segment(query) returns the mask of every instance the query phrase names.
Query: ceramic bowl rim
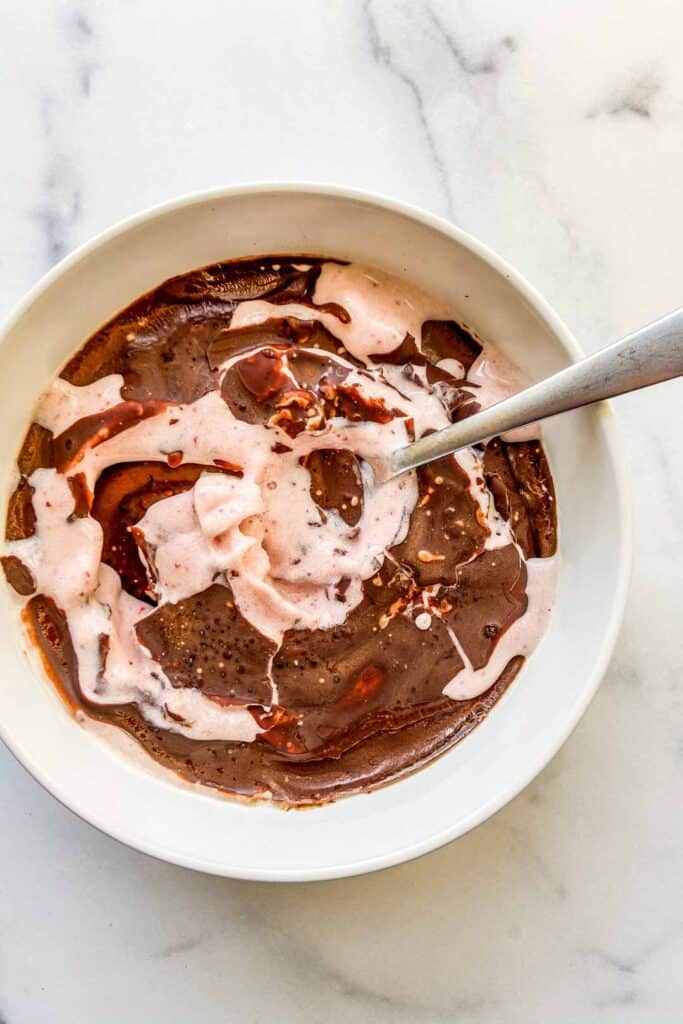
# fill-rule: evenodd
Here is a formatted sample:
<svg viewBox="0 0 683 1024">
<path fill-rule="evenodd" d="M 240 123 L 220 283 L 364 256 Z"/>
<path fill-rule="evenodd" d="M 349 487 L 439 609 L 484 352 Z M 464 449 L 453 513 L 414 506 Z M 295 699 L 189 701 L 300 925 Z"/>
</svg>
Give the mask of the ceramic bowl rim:
<svg viewBox="0 0 683 1024">
<path fill-rule="evenodd" d="M 32 777 L 63 805 L 103 833 L 136 850 L 165 861 L 204 872 L 237 878 L 267 881 L 309 881 L 354 876 L 413 860 L 466 834 L 517 796 L 545 767 L 571 735 L 596 692 L 612 656 L 624 614 L 631 574 L 633 533 L 630 482 L 625 452 L 610 405 L 604 402 L 596 409 L 601 421 L 608 456 L 614 470 L 621 541 L 618 552 L 618 572 L 610 615 L 597 658 L 584 684 L 581 699 L 577 701 L 559 736 L 553 736 L 543 751 L 509 785 L 502 785 L 496 796 L 483 804 L 470 817 L 427 837 L 386 853 L 359 861 L 320 869 L 253 869 L 227 866 L 201 857 L 189 857 L 108 828 L 107 824 L 75 809 L 68 794 L 58 792 L 35 759 L 27 755 L 5 730 L 0 720 L 0 738 Z M 545 299 L 514 267 L 478 239 L 444 218 L 405 201 L 360 188 L 306 181 L 291 182 L 261 181 L 190 192 L 146 208 L 106 228 L 68 254 L 36 282 L 0 323 L 0 344 L 32 306 L 59 278 L 102 246 L 144 224 L 194 205 L 242 196 L 275 194 L 310 195 L 362 202 L 408 218 L 425 225 L 473 253 L 510 284 L 536 312 L 572 359 L 583 358 L 584 352 L 564 322 Z"/>
</svg>

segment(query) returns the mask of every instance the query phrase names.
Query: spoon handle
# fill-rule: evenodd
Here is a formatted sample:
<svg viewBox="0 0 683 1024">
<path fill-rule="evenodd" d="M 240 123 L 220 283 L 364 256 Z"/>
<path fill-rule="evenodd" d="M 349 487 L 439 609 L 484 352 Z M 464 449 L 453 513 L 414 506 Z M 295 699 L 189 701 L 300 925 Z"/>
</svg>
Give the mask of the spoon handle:
<svg viewBox="0 0 683 1024">
<path fill-rule="evenodd" d="M 683 375 L 683 307 L 649 324 L 615 344 L 476 414 L 419 440 L 399 450 L 387 460 L 389 475 L 396 475 L 472 444 L 478 443 L 511 430 L 557 414 Z"/>
</svg>

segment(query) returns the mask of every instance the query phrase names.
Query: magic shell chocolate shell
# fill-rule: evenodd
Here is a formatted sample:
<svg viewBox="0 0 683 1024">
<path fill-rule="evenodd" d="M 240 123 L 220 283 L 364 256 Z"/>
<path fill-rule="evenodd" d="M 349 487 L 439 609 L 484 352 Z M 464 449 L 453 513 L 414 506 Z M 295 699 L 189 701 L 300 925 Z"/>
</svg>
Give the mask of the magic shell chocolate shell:
<svg viewBox="0 0 683 1024">
<path fill-rule="evenodd" d="M 556 509 L 552 479 L 540 441 L 533 430 L 489 441 L 376 487 L 367 462 L 473 413 L 524 386 L 517 368 L 466 329 L 440 300 L 377 269 L 320 258 L 275 256 L 212 265 L 167 281 L 126 308 L 85 342 L 39 400 L 18 457 L 18 482 L 8 502 L 3 567 L 22 607 L 24 624 L 52 680 L 78 715 L 126 731 L 155 761 L 183 778 L 245 798 L 268 798 L 290 807 L 318 803 L 375 788 L 425 764 L 466 736 L 499 701 L 542 636 L 551 610 L 556 570 Z"/>
</svg>

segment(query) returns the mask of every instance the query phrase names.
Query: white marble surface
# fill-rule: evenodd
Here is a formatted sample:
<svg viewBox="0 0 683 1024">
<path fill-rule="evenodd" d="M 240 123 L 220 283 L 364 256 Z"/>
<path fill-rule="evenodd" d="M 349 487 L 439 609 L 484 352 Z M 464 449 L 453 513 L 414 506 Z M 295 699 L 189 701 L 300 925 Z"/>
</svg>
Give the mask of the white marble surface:
<svg viewBox="0 0 683 1024">
<path fill-rule="evenodd" d="M 507 257 L 543 291 L 590 351 L 682 301 L 683 15 L 679 0 L 557 0 L 433 0 L 431 4 L 393 0 L 217 0 L 213 2 L 5 0 L 0 11 L 0 108 L 4 139 L 0 201 L 0 313 L 4 313 L 51 264 L 89 236 L 133 211 L 185 191 L 254 179 L 314 179 L 352 184 L 390 193 L 451 217 Z M 681 650 L 683 459 L 669 432 L 681 423 L 681 383 L 620 400 L 617 408 L 637 482 L 635 568 L 625 626 L 605 683 L 575 734 L 541 777 L 493 820 L 458 842 L 420 861 L 362 879 L 288 887 L 223 881 L 167 866 L 123 848 L 82 823 L 41 790 L 4 749 L 0 753 L 0 1020 L 9 1024 L 196 1022 L 516 1022 L 679 1022 L 683 997 L 683 820 L 683 654 Z"/>
</svg>

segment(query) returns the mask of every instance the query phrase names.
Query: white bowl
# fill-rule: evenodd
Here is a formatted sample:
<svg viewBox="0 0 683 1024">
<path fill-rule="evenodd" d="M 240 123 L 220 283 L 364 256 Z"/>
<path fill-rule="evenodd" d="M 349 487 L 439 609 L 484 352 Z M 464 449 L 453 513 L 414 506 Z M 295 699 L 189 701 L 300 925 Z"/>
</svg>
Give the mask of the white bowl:
<svg viewBox="0 0 683 1024">
<path fill-rule="evenodd" d="M 597 688 L 612 651 L 625 602 L 630 562 L 630 515 L 626 476 L 610 411 L 604 406 L 572 413 L 546 424 L 545 439 L 556 482 L 560 523 L 561 572 L 557 600 L 548 634 L 507 694 L 476 731 L 435 763 L 386 788 L 310 811 L 285 813 L 268 805 L 243 805 L 182 784 L 126 758 L 72 718 L 47 680 L 25 659 L 15 606 L 6 587 L 0 587 L 0 628 L 7 639 L 0 650 L 0 736 L 35 778 L 78 815 L 124 843 L 169 861 L 217 874 L 262 880 L 305 880 L 338 877 L 382 868 L 423 854 L 467 832 L 515 796 L 550 760 L 575 726 Z M 494 343 L 539 379 L 583 354 L 566 328 L 540 296 L 496 255 L 449 223 L 398 202 L 343 188 L 259 185 L 190 196 L 143 213 L 104 233 L 63 261 L 35 287 L 4 329 L 0 357 L 4 396 L 0 435 L 3 495 L 14 471 L 13 461 L 38 392 L 94 329 L 146 290 L 170 276 L 222 259 L 268 253 L 322 254 L 372 263 L 424 286 L 447 300 L 480 335 Z"/>
</svg>

